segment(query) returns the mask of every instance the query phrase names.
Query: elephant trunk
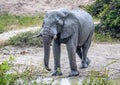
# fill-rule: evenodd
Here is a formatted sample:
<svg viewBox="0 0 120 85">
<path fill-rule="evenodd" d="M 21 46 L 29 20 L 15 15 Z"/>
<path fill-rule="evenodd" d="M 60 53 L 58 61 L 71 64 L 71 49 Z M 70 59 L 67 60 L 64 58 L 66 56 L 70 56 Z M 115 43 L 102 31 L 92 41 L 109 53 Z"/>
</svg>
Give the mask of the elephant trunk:
<svg viewBox="0 0 120 85">
<path fill-rule="evenodd" d="M 44 61 L 45 69 L 49 71 L 51 70 L 49 67 L 49 63 L 50 51 L 50 45 L 52 40 L 51 37 L 43 37 L 43 41 L 44 49 Z"/>
</svg>

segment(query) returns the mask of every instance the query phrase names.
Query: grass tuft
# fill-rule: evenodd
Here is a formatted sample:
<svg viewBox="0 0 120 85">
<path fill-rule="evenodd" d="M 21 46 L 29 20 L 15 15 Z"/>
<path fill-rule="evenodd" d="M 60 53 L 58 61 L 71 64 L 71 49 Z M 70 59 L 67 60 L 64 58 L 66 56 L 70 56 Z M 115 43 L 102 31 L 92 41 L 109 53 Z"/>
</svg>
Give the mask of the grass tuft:
<svg viewBox="0 0 120 85">
<path fill-rule="evenodd" d="M 33 38 L 33 36 L 38 32 L 34 32 L 28 31 L 30 32 L 26 32 L 18 34 L 17 35 L 10 38 L 8 42 L 10 45 L 21 46 L 43 46 L 43 43 L 41 38 L 40 37 L 38 38 Z"/>
</svg>

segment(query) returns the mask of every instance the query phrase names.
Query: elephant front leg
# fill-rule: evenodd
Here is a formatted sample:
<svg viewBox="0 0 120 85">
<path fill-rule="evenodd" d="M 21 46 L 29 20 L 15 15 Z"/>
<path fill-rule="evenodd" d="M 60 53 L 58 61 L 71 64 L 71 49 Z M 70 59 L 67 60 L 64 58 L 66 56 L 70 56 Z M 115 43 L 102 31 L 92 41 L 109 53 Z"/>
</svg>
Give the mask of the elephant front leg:
<svg viewBox="0 0 120 85">
<path fill-rule="evenodd" d="M 78 73 L 76 63 L 76 57 L 75 59 L 76 55 L 75 57 L 76 53 L 75 55 L 76 51 L 76 50 L 75 46 L 72 46 L 72 44 L 67 44 L 67 49 L 69 58 L 69 62 L 71 71 L 69 74 L 69 76 L 75 76 L 79 75 L 79 71 Z"/>
<path fill-rule="evenodd" d="M 54 63 L 54 73 L 53 71 L 52 76 L 62 75 L 60 63 L 60 51 L 61 51 L 60 47 L 60 43 L 59 43 L 56 41 L 54 41 L 53 44 L 53 49 Z"/>
</svg>

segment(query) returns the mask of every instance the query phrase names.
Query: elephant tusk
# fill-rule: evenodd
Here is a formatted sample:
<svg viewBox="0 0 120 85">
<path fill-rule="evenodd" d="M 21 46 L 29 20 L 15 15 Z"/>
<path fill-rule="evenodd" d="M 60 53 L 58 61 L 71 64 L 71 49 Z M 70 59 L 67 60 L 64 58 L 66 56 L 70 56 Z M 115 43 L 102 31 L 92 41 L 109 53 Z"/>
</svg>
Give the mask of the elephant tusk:
<svg viewBox="0 0 120 85">
<path fill-rule="evenodd" d="M 57 35 L 54 35 L 53 38 L 56 39 L 57 37 Z"/>
</svg>

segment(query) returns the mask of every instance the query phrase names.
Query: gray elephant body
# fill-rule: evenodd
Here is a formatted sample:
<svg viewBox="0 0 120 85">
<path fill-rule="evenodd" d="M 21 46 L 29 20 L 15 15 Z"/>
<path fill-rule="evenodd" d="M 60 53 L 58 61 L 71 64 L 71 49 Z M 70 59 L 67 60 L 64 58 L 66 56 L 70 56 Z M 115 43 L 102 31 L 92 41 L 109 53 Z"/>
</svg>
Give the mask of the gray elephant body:
<svg viewBox="0 0 120 85">
<path fill-rule="evenodd" d="M 94 30 L 94 26 L 93 21 L 91 15 L 86 12 L 85 11 L 81 9 L 82 10 L 77 9 L 69 11 L 70 12 L 69 17 L 68 15 L 64 22 L 64 25 L 62 29 L 63 32 L 67 32 L 62 34 L 64 35 L 61 36 L 61 38 L 59 37 L 58 41 L 60 41 L 64 43 L 66 41 L 64 39 L 69 37 L 70 35 L 74 34 L 78 34 L 77 37 L 78 37 L 78 41 L 77 46 L 82 46 L 85 42 L 90 34 L 90 32 L 93 32 Z M 70 32 L 68 31 L 69 28 Z M 67 27 L 68 29 L 66 29 Z M 67 33 L 68 32 L 70 33 Z"/>
<path fill-rule="evenodd" d="M 77 70 L 76 62 L 75 58 L 76 54 L 77 53 L 80 58 L 81 60 L 82 58 L 81 64 L 81 68 L 85 68 L 89 66 L 90 61 L 87 56 L 87 53 L 91 43 L 92 37 L 94 30 L 94 26 L 92 18 L 90 14 L 81 9 L 75 9 L 71 10 L 65 9 L 56 9 L 58 10 L 54 10 L 50 11 L 46 14 L 40 35 L 42 35 L 44 41 L 44 45 L 48 40 L 51 41 L 53 38 L 53 46 L 54 64 L 54 71 L 52 75 L 60 75 L 62 74 L 60 70 L 58 72 L 58 67 L 59 69 L 61 68 L 60 63 L 60 54 L 61 50 L 60 47 L 61 43 L 67 44 L 66 45 L 67 49 L 69 58 L 69 60 L 71 71 L 69 75 L 70 76 L 75 76 L 79 74 Z M 49 61 L 49 50 L 45 52 L 45 62 L 50 62 Z M 48 63 L 47 64 L 46 66 L 48 67 Z M 48 48 L 44 49 L 47 50 L 47 49 Z M 55 39 L 54 37 L 55 35 Z M 50 39 L 51 36 L 51 40 Z M 45 47 L 47 47 L 46 45 Z"/>
</svg>

